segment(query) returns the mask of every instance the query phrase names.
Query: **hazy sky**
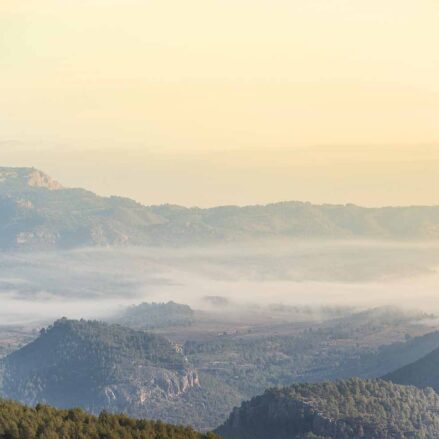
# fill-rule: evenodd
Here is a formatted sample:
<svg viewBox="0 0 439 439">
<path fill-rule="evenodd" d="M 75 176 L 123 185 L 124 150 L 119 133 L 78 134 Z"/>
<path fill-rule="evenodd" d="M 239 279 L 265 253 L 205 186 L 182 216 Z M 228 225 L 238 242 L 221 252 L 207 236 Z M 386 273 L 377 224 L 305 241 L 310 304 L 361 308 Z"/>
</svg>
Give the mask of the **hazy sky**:
<svg viewBox="0 0 439 439">
<path fill-rule="evenodd" d="M 148 203 L 172 202 L 189 205 L 238 204 L 294 199 L 318 202 L 354 202 L 367 205 L 439 203 L 439 2 L 435 0 L 0 0 L 0 163 L 6 165 L 33 165 L 42 168 L 66 184 L 86 186 L 102 194 L 117 193 Z"/>
</svg>

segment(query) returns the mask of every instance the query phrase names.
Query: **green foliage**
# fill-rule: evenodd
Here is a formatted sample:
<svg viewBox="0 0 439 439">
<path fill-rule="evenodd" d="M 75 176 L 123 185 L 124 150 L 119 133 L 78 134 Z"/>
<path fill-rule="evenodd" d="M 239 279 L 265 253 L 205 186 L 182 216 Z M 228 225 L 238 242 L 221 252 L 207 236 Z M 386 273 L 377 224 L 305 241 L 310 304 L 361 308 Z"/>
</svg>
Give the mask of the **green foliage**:
<svg viewBox="0 0 439 439">
<path fill-rule="evenodd" d="M 318 384 L 299 384 L 286 388 L 269 390 L 263 395 L 243 404 L 240 409 L 235 410 L 226 424 L 218 429 L 218 433 L 228 439 L 264 439 L 268 437 L 274 439 L 324 437 L 341 439 L 356 438 L 387 438 L 392 439 L 417 438 L 436 439 L 439 435 L 439 395 L 431 389 L 420 390 L 414 387 L 402 386 L 379 380 L 369 380 L 352 379 L 345 381 L 326 382 Z"/>
<path fill-rule="evenodd" d="M 11 401 L 0 400 L 0 439 L 215 439 L 216 437 L 213 433 L 201 434 L 196 432 L 190 428 L 170 425 L 159 422 L 133 419 L 123 415 L 113 415 L 103 412 L 97 418 L 79 409 L 61 410 L 45 405 L 38 405 L 34 408 L 30 408 Z"/>
</svg>

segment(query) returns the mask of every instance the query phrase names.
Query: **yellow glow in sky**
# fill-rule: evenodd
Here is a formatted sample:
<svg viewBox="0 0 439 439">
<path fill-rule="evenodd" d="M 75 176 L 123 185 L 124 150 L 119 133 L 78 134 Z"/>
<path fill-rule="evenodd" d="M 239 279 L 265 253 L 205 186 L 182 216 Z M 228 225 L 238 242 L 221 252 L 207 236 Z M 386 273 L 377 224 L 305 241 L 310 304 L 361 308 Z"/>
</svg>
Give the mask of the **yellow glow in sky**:
<svg viewBox="0 0 439 439">
<path fill-rule="evenodd" d="M 171 202 L 206 205 L 233 202 L 262 202 L 293 198 L 332 202 L 351 201 L 370 205 L 404 203 L 439 203 L 435 189 L 439 184 L 435 169 L 439 140 L 439 7 L 437 0 L 31 0 L 1 0 L 0 7 L 0 158 L 1 164 L 36 164 L 57 176 L 102 192 L 124 193 L 146 202 Z M 96 162 L 104 160 L 108 169 L 124 169 L 125 183 L 97 177 Z M 207 177 L 215 179 L 206 194 L 200 190 Z M 418 147 L 423 151 L 422 159 L 412 160 Z M 156 187 L 155 192 L 142 190 L 147 184 Z M 73 159 L 83 150 L 86 157 Z M 219 160 L 225 150 L 227 161 Z M 280 163 L 270 171 L 273 160 Z"/>
</svg>

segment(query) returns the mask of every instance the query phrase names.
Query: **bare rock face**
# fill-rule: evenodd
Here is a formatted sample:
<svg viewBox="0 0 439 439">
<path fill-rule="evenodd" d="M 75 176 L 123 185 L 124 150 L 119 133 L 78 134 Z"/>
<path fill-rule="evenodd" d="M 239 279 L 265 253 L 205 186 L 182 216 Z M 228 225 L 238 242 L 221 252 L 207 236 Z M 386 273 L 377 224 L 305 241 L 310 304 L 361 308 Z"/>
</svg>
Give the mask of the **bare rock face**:
<svg viewBox="0 0 439 439">
<path fill-rule="evenodd" d="M 58 190 L 63 189 L 62 185 L 44 173 L 34 168 L 0 168 L 0 186 L 10 190 L 26 190 L 26 188 L 43 188 L 51 190 Z"/>
<path fill-rule="evenodd" d="M 102 388 L 99 396 L 102 400 L 100 405 L 111 411 L 126 410 L 128 406 L 132 411 L 138 413 L 147 413 L 153 410 L 154 405 L 162 401 L 171 400 L 175 400 L 189 391 L 190 389 L 200 387 L 198 375 L 195 370 L 186 370 L 181 372 L 177 372 L 155 367 L 150 366 L 142 368 L 141 378 L 125 383 L 120 383 L 108 385 Z"/>
<path fill-rule="evenodd" d="M 28 176 L 28 184 L 30 187 L 45 188 L 52 190 L 59 190 L 63 188 L 61 184 L 51 178 L 40 171 L 36 170 L 32 170 Z"/>
</svg>

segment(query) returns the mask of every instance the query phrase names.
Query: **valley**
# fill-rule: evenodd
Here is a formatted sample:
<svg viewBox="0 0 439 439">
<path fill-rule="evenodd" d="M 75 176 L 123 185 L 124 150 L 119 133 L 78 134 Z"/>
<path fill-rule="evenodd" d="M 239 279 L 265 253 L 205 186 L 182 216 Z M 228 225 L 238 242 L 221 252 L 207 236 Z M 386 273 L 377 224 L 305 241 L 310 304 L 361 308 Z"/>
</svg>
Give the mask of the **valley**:
<svg viewBox="0 0 439 439">
<path fill-rule="evenodd" d="M 263 393 L 267 388 L 288 386 L 294 383 L 315 382 L 356 377 L 377 378 L 419 359 L 439 347 L 439 334 L 436 330 L 434 316 L 419 312 L 402 311 L 396 308 L 380 308 L 357 312 L 349 308 L 319 309 L 273 305 L 254 309 L 236 306 L 233 311 L 220 308 L 231 304 L 217 298 L 215 311 L 199 311 L 175 303 L 132 306 L 110 317 L 108 321 L 118 321 L 128 315 L 135 318 L 124 320 L 124 326 L 83 320 L 75 321 L 63 319 L 43 330 L 36 340 L 23 348 L 17 348 L 3 360 L 3 395 L 31 405 L 42 401 L 61 408 L 82 407 L 97 415 L 103 410 L 126 413 L 131 416 L 164 421 L 175 424 L 188 424 L 201 431 L 211 431 L 226 420 L 230 412 L 243 401 Z M 35 338 L 35 329 L 26 335 Z"/>
</svg>

